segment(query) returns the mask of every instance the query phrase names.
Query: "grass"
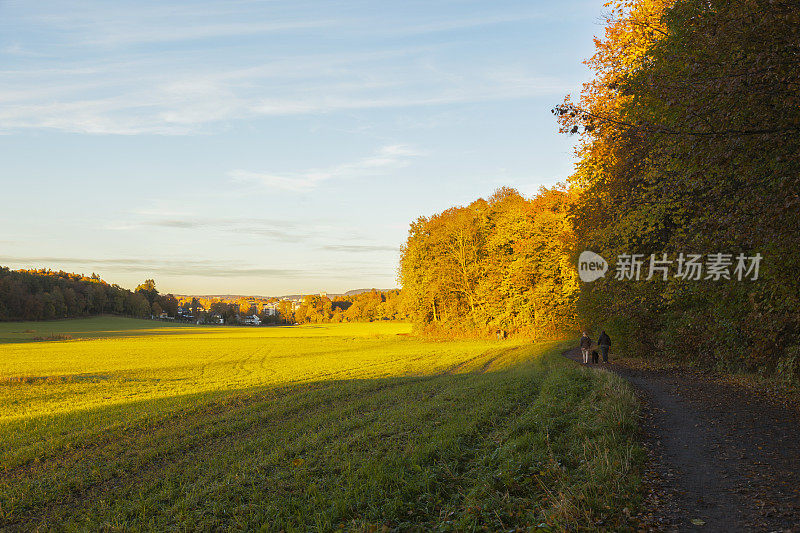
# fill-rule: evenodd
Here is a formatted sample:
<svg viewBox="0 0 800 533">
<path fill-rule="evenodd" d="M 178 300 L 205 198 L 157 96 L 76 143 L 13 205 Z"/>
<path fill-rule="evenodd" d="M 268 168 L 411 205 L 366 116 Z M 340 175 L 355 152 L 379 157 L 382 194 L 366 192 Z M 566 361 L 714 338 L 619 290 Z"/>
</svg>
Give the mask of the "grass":
<svg viewBox="0 0 800 533">
<path fill-rule="evenodd" d="M 43 337 L 62 335 L 69 335 L 75 338 L 83 339 L 178 333 L 184 332 L 193 325 L 173 322 L 123 318 L 117 317 L 94 317 L 96 318 L 73 319 L 32 322 L 0 322 L 0 344 L 36 341 Z"/>
<path fill-rule="evenodd" d="M 407 325 L 379 323 L 273 328 L 166 326 L 156 322 L 107 318 L 0 326 L 0 473 L 0 529 L 21 530 L 214 530 L 318 531 L 571 529 L 628 527 L 626 508 L 636 504 L 641 451 L 636 443 L 638 406 L 629 388 L 615 375 L 582 368 L 559 356 L 560 343 L 530 344 L 514 341 L 430 341 L 409 336 Z M 25 335 L 71 335 L 75 340 L 32 343 Z"/>
</svg>

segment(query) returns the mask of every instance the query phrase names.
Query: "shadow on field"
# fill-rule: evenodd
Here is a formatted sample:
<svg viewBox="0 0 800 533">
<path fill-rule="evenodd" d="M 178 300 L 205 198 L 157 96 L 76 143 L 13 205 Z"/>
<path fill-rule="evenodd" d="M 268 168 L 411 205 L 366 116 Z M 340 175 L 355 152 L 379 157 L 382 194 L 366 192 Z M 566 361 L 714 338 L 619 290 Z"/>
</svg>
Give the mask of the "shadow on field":
<svg viewBox="0 0 800 533">
<path fill-rule="evenodd" d="M 88 332 L 84 331 L 66 330 L 66 333 L 59 333 L 45 327 L 30 331 L 0 331 L 0 344 L 31 343 L 59 343 L 75 341 L 82 341 L 98 339 L 123 338 L 178 335 L 187 335 L 187 329 L 194 327 L 198 328 L 197 334 L 203 333 L 200 329 L 206 326 L 195 326 L 186 324 L 182 327 L 147 329 L 99 330 Z"/>
<path fill-rule="evenodd" d="M 560 358 L 558 347 L 541 356 L 530 357 L 530 346 L 495 350 L 438 374 L 380 378 L 334 380 L 183 395 L 8 423 L 5 428 L 13 437 L 2 445 L 3 469 L 0 473 L 0 529 L 253 529 L 315 531 L 381 528 L 407 530 L 487 528 L 491 530 L 537 526 L 558 528 L 603 524 L 623 526 L 627 518 L 620 505 L 634 497 L 636 482 L 629 474 L 636 466 L 636 403 L 615 376 L 585 371 Z"/>
</svg>

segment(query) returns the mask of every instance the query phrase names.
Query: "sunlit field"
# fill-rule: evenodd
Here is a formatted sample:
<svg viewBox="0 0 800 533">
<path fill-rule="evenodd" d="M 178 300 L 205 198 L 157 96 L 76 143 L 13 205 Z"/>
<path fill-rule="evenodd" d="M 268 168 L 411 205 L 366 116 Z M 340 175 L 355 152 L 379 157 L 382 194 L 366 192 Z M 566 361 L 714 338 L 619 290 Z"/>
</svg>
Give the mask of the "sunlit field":
<svg viewBox="0 0 800 533">
<path fill-rule="evenodd" d="M 494 529 L 535 526 L 560 528 L 593 523 L 624 524 L 623 504 L 634 497 L 636 486 L 636 402 L 627 387 L 611 374 L 587 371 L 558 356 L 562 344 L 513 341 L 435 341 L 412 337 L 408 325 L 395 323 L 341 324 L 294 327 L 202 327 L 112 318 L 0 325 L 0 526 L 11 529 L 216 529 L 309 531 L 395 529 Z M 70 335 L 72 340 L 35 340 L 59 335 Z"/>
</svg>

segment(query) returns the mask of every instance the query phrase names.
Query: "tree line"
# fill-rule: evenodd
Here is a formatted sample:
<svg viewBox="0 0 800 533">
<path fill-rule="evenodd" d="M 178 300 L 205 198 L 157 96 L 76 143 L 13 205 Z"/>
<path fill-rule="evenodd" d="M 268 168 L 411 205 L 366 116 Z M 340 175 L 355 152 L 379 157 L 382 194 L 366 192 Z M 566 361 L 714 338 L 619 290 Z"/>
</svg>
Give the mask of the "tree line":
<svg viewBox="0 0 800 533">
<path fill-rule="evenodd" d="M 418 220 L 411 228 L 401 263 L 401 277 L 418 326 L 440 325 L 481 331 L 487 326 L 540 333 L 546 323 L 592 329 L 605 328 L 627 352 L 647 356 L 672 357 L 730 369 L 743 368 L 797 375 L 800 364 L 800 192 L 800 83 L 796 67 L 800 51 L 800 25 L 796 3 L 786 0 L 618 0 L 611 3 L 604 37 L 596 40 L 596 52 L 587 62 L 595 74 L 575 102 L 569 97 L 554 110 L 563 132 L 579 136 L 578 163 L 564 190 L 546 191 L 531 200 L 515 199 L 519 207 L 505 220 L 507 190 L 494 198 Z M 580 253 L 589 249 L 611 262 L 610 271 L 596 281 L 575 283 L 572 277 Z M 757 275 L 741 279 L 737 258 L 762 258 Z M 619 269 L 622 262 L 638 268 L 637 257 L 645 261 L 639 281 Z M 538 213 L 532 206 L 555 194 L 560 200 Z M 696 276 L 684 276 L 690 258 L 701 258 Z M 545 213 L 553 231 L 552 237 L 537 228 Z M 654 260 L 665 269 L 654 275 L 646 267 Z M 557 256 L 572 266 L 561 270 Z"/>
<path fill-rule="evenodd" d="M 302 304 L 293 313 L 294 320 L 299 323 L 369 322 L 383 320 L 405 320 L 407 315 L 399 290 L 380 291 L 372 290 L 354 295 L 344 295 L 331 298 L 321 295 L 311 295 L 304 297 Z"/>
<path fill-rule="evenodd" d="M 88 316 L 102 314 L 113 314 L 140 317 L 149 316 L 151 311 L 150 303 L 143 295 L 106 282 L 94 273 L 89 277 L 78 274 L 48 270 L 23 270 L 13 271 L 6 267 L 0 267 L 0 320 L 42 320 Z"/>
<path fill-rule="evenodd" d="M 354 295 L 341 295 L 330 297 L 324 294 L 306 295 L 300 298 L 292 299 L 245 297 L 192 297 L 186 296 L 179 298 L 178 303 L 191 312 L 192 316 L 203 321 L 214 315 L 222 317 L 226 324 L 237 324 L 244 315 L 257 315 L 262 323 L 271 324 L 365 322 L 381 320 L 403 320 L 408 317 L 400 297 L 400 290 L 391 290 L 385 291 L 373 290 Z M 269 313 L 263 304 L 269 304 L 275 310 Z"/>
<path fill-rule="evenodd" d="M 0 266 L 0 321 L 17 320 L 45 320 L 111 314 L 141 318 L 158 317 L 163 313 L 170 318 L 181 318 L 180 309 L 197 321 L 206 322 L 214 315 L 221 316 L 226 324 L 238 324 L 244 315 L 258 315 L 263 323 L 276 324 L 354 322 L 385 320 L 404 320 L 408 316 L 400 296 L 400 290 L 379 291 L 373 290 L 354 295 L 343 295 L 330 298 L 324 295 L 306 295 L 300 301 L 245 297 L 227 298 L 181 297 L 159 293 L 154 279 L 147 279 L 132 291 L 104 281 L 95 273 L 90 276 L 48 269 L 32 270 L 13 270 Z M 275 303 L 275 313 L 268 313 L 262 303 Z"/>
</svg>

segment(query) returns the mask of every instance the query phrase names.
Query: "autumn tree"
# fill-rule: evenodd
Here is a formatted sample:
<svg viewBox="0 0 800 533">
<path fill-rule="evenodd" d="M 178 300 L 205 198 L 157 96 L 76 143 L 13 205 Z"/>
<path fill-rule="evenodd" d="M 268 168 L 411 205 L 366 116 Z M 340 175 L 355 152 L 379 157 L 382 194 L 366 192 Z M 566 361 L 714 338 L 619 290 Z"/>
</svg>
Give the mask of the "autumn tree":
<svg viewBox="0 0 800 533">
<path fill-rule="evenodd" d="M 135 292 L 145 297 L 150 305 L 154 303 L 159 294 L 158 290 L 156 289 L 156 285 L 154 279 L 147 279 L 143 283 L 136 287 Z"/>
<path fill-rule="evenodd" d="M 466 207 L 453 208 L 429 218 L 421 218 L 411 225 L 408 240 L 402 248 L 400 279 L 403 285 L 403 298 L 416 325 L 425 328 L 453 330 L 483 334 L 499 330 L 523 333 L 533 336 L 550 336 L 574 321 L 573 301 L 577 288 L 575 268 L 569 263 L 568 249 L 571 233 L 566 217 L 570 196 L 564 188 L 544 189 L 533 199 L 526 199 L 513 189 L 501 188 L 488 200 L 478 200 Z"/>
</svg>

